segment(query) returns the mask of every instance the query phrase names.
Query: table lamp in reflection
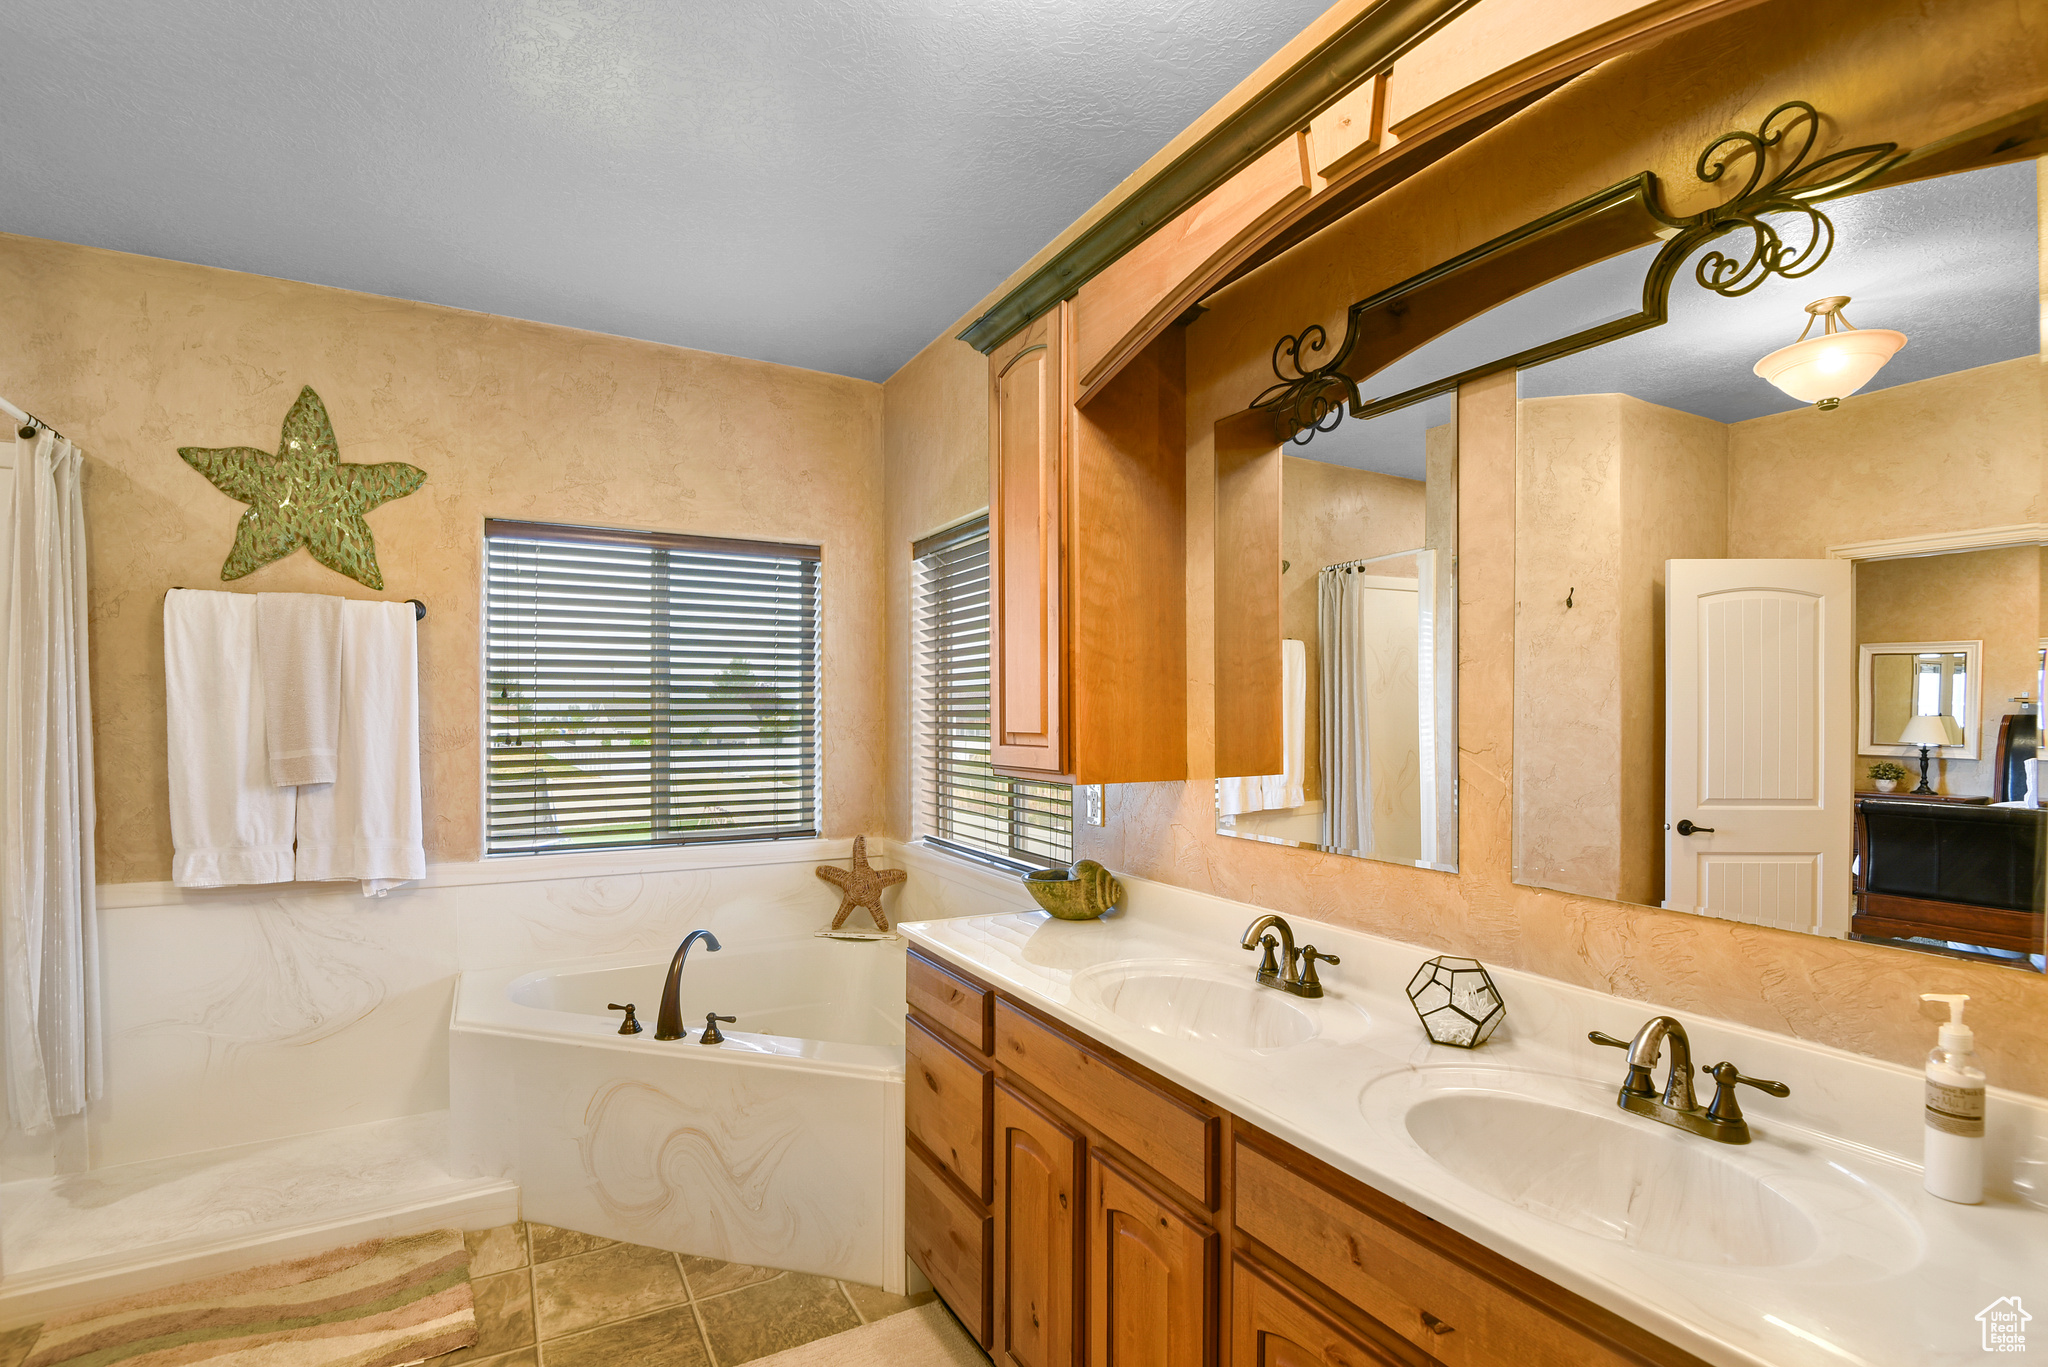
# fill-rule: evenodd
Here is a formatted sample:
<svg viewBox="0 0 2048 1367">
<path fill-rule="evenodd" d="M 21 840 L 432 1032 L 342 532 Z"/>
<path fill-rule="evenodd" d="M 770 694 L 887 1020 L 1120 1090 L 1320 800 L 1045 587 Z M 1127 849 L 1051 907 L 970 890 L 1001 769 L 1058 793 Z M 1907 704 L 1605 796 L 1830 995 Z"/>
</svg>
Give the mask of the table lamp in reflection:
<svg viewBox="0 0 2048 1367">
<path fill-rule="evenodd" d="M 1912 717 L 1899 737 L 1899 744 L 1918 746 L 1920 753 L 1920 785 L 1912 791 L 1912 795 L 1933 795 L 1934 791 L 1929 782 L 1929 762 L 1931 750 L 1940 748 L 1950 743 L 1946 723 L 1941 716 L 1921 715 Z"/>
</svg>

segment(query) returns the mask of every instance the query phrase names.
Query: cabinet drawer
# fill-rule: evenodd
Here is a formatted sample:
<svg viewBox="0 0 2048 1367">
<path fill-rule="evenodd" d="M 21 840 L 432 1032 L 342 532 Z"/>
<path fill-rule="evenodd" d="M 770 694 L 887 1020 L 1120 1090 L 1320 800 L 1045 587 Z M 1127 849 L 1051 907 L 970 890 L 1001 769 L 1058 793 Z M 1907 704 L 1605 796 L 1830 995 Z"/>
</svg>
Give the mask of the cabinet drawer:
<svg viewBox="0 0 2048 1367">
<path fill-rule="evenodd" d="M 1307 1302 L 1241 1259 L 1232 1270 L 1233 1328 L 1232 1367 L 1401 1367 L 1397 1360 L 1384 1355 L 1309 1306 Z"/>
<path fill-rule="evenodd" d="M 905 1128 L 982 1203 L 991 1197 L 990 1118 L 993 1097 L 991 1073 L 981 1065 L 950 1047 L 913 1018 L 908 1021 L 905 1042 Z"/>
<path fill-rule="evenodd" d="M 939 1295 L 985 1348 L 989 1343 L 990 1290 L 993 1220 L 963 1199 L 921 1155 L 910 1149 L 906 1154 L 906 1251 L 913 1262 L 926 1274 Z"/>
<path fill-rule="evenodd" d="M 1443 1254 L 1320 1185 L 1298 1176 L 1268 1156 L 1240 1142 L 1235 1151 L 1235 1219 L 1239 1228 L 1414 1345 L 1451 1367 L 1634 1367 L 1639 1360 L 1614 1351 L 1492 1279 Z M 1532 1286 L 1549 1285 L 1525 1273 Z"/>
<path fill-rule="evenodd" d="M 1206 1208 L 1216 1208 L 1215 1122 L 1135 1077 L 1118 1066 L 1000 999 L 995 1006 L 996 1058 L 1019 1077 L 1087 1122 Z"/>
<path fill-rule="evenodd" d="M 990 1013 L 992 994 L 968 982 L 913 951 L 908 957 L 906 993 L 909 1006 L 949 1030 L 972 1047 L 986 1054 L 992 1045 Z"/>
</svg>

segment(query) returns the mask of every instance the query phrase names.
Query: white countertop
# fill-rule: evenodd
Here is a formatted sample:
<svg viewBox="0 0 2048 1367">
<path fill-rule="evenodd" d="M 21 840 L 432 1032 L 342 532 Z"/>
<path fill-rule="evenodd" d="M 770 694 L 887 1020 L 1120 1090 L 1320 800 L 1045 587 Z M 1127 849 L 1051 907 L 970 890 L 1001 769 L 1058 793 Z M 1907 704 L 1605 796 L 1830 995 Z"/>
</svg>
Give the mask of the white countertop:
<svg viewBox="0 0 2048 1367">
<path fill-rule="evenodd" d="M 1985 1204 L 1964 1208 L 1926 1194 L 1919 1179 L 1921 1074 L 1915 1070 L 1507 970 L 1490 969 L 1508 1014 L 1492 1041 L 1476 1051 L 1430 1044 L 1402 990 L 1431 950 L 1291 917 L 1296 940 L 1340 955 L 1342 966 L 1321 969 L 1328 996 L 1318 1003 L 1275 993 L 1316 1019 L 1317 1037 L 1268 1049 L 1172 1036 L 1133 1024 L 1103 1004 L 1104 966 L 1141 961 L 1162 971 L 1253 973 L 1256 958 L 1238 943 L 1259 908 L 1127 877 L 1125 907 L 1098 922 L 1068 923 L 1013 909 L 898 925 L 912 943 L 1097 1039 L 1220 1106 L 1708 1361 L 1728 1367 L 1916 1367 L 1983 1360 L 1978 1312 L 2003 1296 L 2048 1302 L 2048 1214 L 2018 1201 L 2008 1183 L 2013 1153 L 2031 1136 L 2048 1135 L 2048 1106 L 1992 1089 Z M 1411 1136 L 1403 1118 L 1419 1096 L 1475 1091 L 1516 1093 L 1547 1104 L 1599 1109 L 1700 1153 L 1672 1152 L 1679 1171 L 1742 1169 L 1819 1219 L 1820 1245 L 1776 1266 L 1716 1266 L 1572 1228 L 1481 1190 L 1434 1161 Z M 1746 1074 L 1788 1082 L 1786 1101 L 1743 1089 L 1754 1142 L 1723 1145 L 1612 1108 L 1625 1065 L 1620 1052 L 1586 1042 L 1588 1029 L 1627 1038 L 1655 1014 L 1677 1014 L 1688 1029 L 1697 1066 L 1732 1058 Z M 1016 905 L 1022 889 L 909 846 L 898 853 L 926 904 L 953 913 Z M 1738 1248 L 1750 1228 L 1709 1181 L 1687 1191 L 1651 1191 Z"/>
</svg>

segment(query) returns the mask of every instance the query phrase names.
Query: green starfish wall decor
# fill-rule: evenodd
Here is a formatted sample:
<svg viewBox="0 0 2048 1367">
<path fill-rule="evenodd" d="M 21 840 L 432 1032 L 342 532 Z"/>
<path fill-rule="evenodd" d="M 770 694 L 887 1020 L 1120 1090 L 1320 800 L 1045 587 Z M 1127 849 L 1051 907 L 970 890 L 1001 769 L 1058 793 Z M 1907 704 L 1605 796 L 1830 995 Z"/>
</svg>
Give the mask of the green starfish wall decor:
<svg viewBox="0 0 2048 1367">
<path fill-rule="evenodd" d="M 249 505 L 238 521 L 234 543 L 221 571 L 222 581 L 235 580 L 304 546 L 318 562 L 377 591 L 385 587 L 365 513 L 383 503 L 415 492 L 428 478 L 420 468 L 397 462 L 368 465 L 339 463 L 338 445 L 326 409 L 315 391 L 307 385 L 284 419 L 279 450 L 274 454 L 251 448 L 177 448 L 181 457 L 226 495 Z"/>
</svg>

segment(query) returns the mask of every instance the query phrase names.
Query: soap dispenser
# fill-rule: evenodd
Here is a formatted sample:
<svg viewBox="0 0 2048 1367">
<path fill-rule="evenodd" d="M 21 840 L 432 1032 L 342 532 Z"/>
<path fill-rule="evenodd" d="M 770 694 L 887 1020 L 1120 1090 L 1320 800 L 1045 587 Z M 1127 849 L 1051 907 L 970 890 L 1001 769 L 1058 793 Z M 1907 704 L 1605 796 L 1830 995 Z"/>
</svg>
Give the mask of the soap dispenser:
<svg viewBox="0 0 2048 1367">
<path fill-rule="evenodd" d="M 1951 1019 L 1940 1027 L 1937 1046 L 1930 1052 L 1926 1066 L 1924 1184 L 1929 1193 L 1955 1203 L 1974 1204 L 1982 1201 L 1986 1074 L 1975 1061 L 1973 1033 L 1963 1022 L 1963 1010 L 1970 997 L 1963 994 L 1922 993 L 1921 1000 L 1946 1002 Z"/>
</svg>

